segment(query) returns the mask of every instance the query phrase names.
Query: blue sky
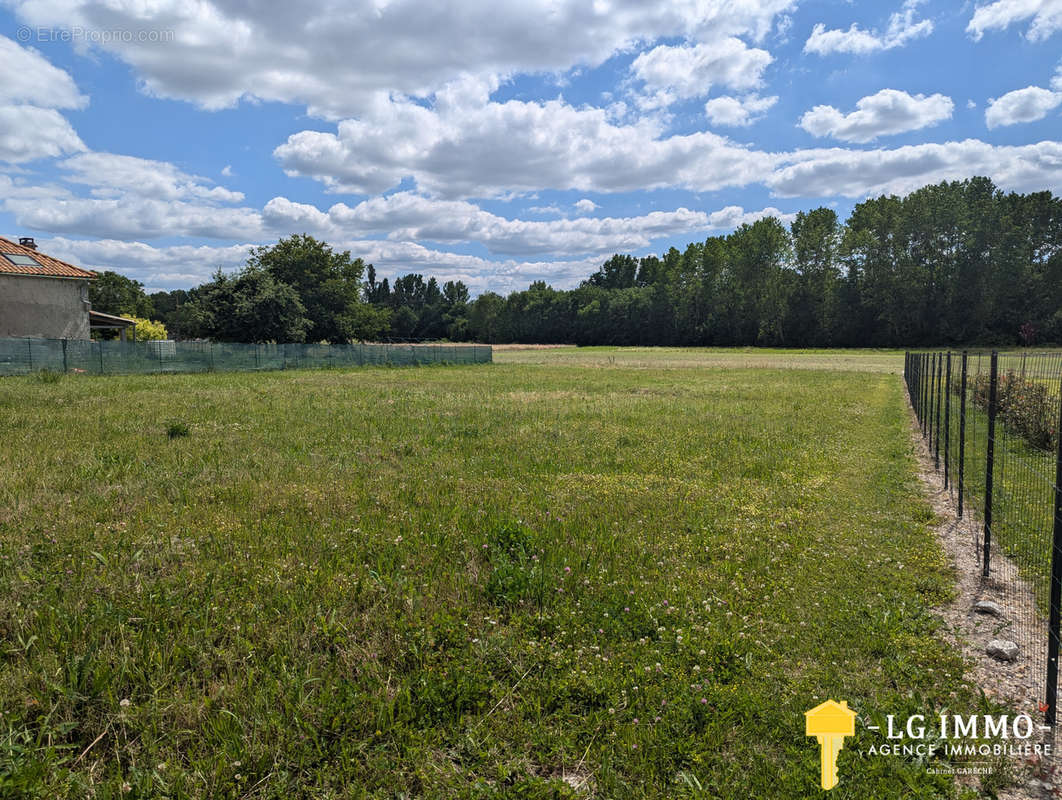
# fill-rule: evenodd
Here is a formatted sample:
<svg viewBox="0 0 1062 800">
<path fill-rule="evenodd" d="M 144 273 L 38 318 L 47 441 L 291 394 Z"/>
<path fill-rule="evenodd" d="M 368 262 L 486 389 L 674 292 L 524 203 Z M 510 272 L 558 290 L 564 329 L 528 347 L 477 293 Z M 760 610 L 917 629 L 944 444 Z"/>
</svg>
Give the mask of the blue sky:
<svg viewBox="0 0 1062 800">
<path fill-rule="evenodd" d="M 650 4 L 637 0 L 461 0 L 433 5 L 407 0 L 277 3 L 98 0 L 0 0 L 0 234 L 35 236 L 43 251 L 92 269 L 113 269 L 142 281 L 149 290 L 189 287 L 244 262 L 248 248 L 296 232 L 308 232 L 373 263 L 381 276 L 420 272 L 506 293 L 540 279 L 560 287 L 575 285 L 613 252 L 654 253 L 729 231 L 743 222 L 829 204 L 843 216 L 866 196 L 911 191 L 926 183 L 988 174 L 1003 190 L 1060 192 L 1062 185 L 1062 0 L 867 3 L 781 0 L 695 0 Z"/>
</svg>

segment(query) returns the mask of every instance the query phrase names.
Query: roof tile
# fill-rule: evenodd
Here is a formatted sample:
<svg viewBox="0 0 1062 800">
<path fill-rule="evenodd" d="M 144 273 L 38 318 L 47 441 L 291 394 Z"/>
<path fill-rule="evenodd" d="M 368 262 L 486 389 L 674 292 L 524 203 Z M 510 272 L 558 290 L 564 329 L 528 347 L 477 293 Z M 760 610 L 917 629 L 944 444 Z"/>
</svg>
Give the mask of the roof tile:
<svg viewBox="0 0 1062 800">
<path fill-rule="evenodd" d="M 46 255 L 37 250 L 21 245 L 0 236 L 0 274 L 24 275 L 91 279 L 96 277 L 96 273 L 83 269 Z M 40 264 L 40 266 L 29 266 L 13 264 L 7 259 L 2 257 L 2 254 L 18 254 L 30 256 Z"/>
</svg>

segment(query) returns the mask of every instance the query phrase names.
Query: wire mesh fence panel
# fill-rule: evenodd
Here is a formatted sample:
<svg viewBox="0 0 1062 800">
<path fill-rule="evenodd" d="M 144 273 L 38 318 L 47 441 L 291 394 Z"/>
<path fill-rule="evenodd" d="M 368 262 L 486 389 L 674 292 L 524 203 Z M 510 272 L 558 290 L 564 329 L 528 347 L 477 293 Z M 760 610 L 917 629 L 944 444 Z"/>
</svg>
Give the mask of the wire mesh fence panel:
<svg viewBox="0 0 1062 800">
<path fill-rule="evenodd" d="M 1017 642 L 1028 673 L 1042 687 L 1048 724 L 1054 724 L 1058 685 L 1057 662 L 1062 591 L 1062 532 L 1060 479 L 1062 464 L 1059 430 L 1062 425 L 1062 353 L 964 353 L 930 357 L 923 354 L 907 354 L 905 375 L 912 403 L 933 459 L 941 440 L 932 440 L 932 432 L 938 421 L 945 427 L 944 462 L 937 467 L 960 512 L 968 521 L 972 547 L 977 556 L 983 597 L 997 602 L 1001 610 L 994 635 Z M 942 423 L 931 402 L 935 363 L 943 363 L 946 375 L 949 362 L 952 370 L 946 384 L 945 418 Z"/>
<path fill-rule="evenodd" d="M 134 374 L 336 368 L 369 365 L 407 366 L 433 364 L 471 364 L 492 362 L 492 346 L 478 345 L 359 343 L 349 344 L 175 342 L 171 341 L 134 342 L 19 338 L 0 340 L 0 376 L 31 374 L 42 371 L 93 374 Z"/>
</svg>

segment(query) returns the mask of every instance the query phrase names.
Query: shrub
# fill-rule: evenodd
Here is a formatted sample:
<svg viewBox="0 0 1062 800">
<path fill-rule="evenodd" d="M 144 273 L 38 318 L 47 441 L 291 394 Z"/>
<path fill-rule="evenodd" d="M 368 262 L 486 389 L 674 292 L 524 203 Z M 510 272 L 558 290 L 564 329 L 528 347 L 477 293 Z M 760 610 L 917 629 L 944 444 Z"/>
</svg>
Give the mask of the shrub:
<svg viewBox="0 0 1062 800">
<path fill-rule="evenodd" d="M 1049 449 L 1054 445 L 1058 418 L 1058 399 L 1052 397 L 1044 383 L 1023 378 L 1011 370 L 997 377 L 997 420 L 1033 447 Z M 972 399 L 975 405 L 987 411 L 990 399 L 990 375 L 979 374 L 972 380 Z"/>
<path fill-rule="evenodd" d="M 137 341 L 166 340 L 169 336 L 165 325 L 161 322 L 146 319 L 137 317 L 132 317 L 135 321 L 135 336 Z"/>
</svg>

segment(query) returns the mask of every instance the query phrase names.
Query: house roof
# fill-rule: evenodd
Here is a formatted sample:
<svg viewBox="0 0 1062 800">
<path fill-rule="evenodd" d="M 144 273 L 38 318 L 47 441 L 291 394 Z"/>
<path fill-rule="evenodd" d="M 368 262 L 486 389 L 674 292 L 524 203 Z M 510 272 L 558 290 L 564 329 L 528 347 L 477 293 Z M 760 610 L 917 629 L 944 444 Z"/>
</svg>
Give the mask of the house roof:
<svg viewBox="0 0 1062 800">
<path fill-rule="evenodd" d="M 96 273 L 83 269 L 46 255 L 36 250 L 0 237 L 0 274 L 91 279 L 96 278 Z M 37 262 L 37 266 L 14 264 L 9 259 L 3 258 L 4 254 L 21 255 L 28 256 Z"/>
</svg>

